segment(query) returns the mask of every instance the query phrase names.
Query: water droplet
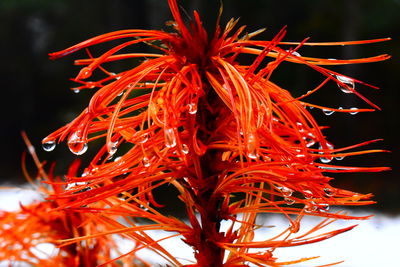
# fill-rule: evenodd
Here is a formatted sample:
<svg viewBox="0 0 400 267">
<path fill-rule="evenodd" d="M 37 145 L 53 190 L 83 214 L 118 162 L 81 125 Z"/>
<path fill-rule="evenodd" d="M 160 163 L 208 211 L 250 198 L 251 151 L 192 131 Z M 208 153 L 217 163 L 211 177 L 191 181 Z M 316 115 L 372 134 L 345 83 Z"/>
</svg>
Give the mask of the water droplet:
<svg viewBox="0 0 400 267">
<path fill-rule="evenodd" d="M 196 114 L 197 112 L 197 104 L 195 103 L 189 103 L 188 106 L 188 110 L 189 114 Z"/>
<path fill-rule="evenodd" d="M 295 203 L 295 200 L 294 199 L 289 197 L 285 197 L 284 200 L 287 205 L 291 205 Z"/>
<path fill-rule="evenodd" d="M 327 188 L 329 187 L 325 188 L 324 187 L 324 192 L 326 196 L 331 197 L 335 195 L 336 193 L 336 189 L 332 188 Z"/>
<path fill-rule="evenodd" d="M 342 160 L 346 157 L 344 156 L 336 156 L 335 159 L 338 160 Z"/>
<path fill-rule="evenodd" d="M 182 144 L 182 153 L 187 154 L 189 153 L 189 149 L 187 145 L 186 144 Z"/>
<path fill-rule="evenodd" d="M 42 147 L 43 149 L 48 152 L 53 151 L 55 149 L 56 145 L 55 141 L 48 141 L 44 143 L 43 142 Z"/>
<path fill-rule="evenodd" d="M 322 109 L 323 113 L 328 116 L 332 115 L 335 111 L 326 109 Z"/>
<path fill-rule="evenodd" d="M 88 146 L 85 140 L 80 136 L 80 131 L 73 133 L 70 137 L 68 141 L 68 146 L 71 152 L 75 154 L 76 155 L 81 155 L 83 154 L 87 151 L 88 147 Z"/>
<path fill-rule="evenodd" d="M 70 183 L 66 186 L 65 190 L 69 190 L 74 188 L 75 187 L 82 185 L 86 185 L 86 183 L 84 182 L 73 182 L 75 183 Z"/>
<path fill-rule="evenodd" d="M 288 197 L 292 196 L 293 192 L 294 191 L 289 188 L 285 187 L 281 187 L 279 188 L 282 193 L 284 197 Z"/>
<path fill-rule="evenodd" d="M 95 83 L 93 82 L 87 82 L 86 85 L 87 88 L 91 89 L 95 88 Z"/>
<path fill-rule="evenodd" d="M 165 128 L 164 131 L 165 143 L 166 147 L 171 148 L 176 146 L 176 138 L 175 133 L 173 128 Z"/>
<path fill-rule="evenodd" d="M 354 107 L 353 107 L 351 108 L 350 109 L 350 110 L 354 110 L 348 114 L 354 115 L 358 113 L 358 108 Z"/>
<path fill-rule="evenodd" d="M 308 106 L 308 107 L 310 110 L 315 108 L 312 106 Z"/>
<path fill-rule="evenodd" d="M 294 222 L 290 224 L 289 229 L 291 233 L 297 233 L 300 229 L 300 223 L 296 221 L 294 221 Z"/>
<path fill-rule="evenodd" d="M 296 51 L 292 51 L 286 50 L 286 52 L 289 52 L 294 56 L 300 57 L 301 56 L 300 53 L 299 53 Z"/>
<path fill-rule="evenodd" d="M 116 96 L 122 96 L 123 95 L 125 91 L 123 90 Z"/>
<path fill-rule="evenodd" d="M 142 162 L 144 167 L 149 167 L 151 165 L 150 161 L 147 157 L 143 157 Z"/>
<path fill-rule="evenodd" d="M 321 157 L 319 158 L 322 163 L 328 163 L 332 161 L 333 157 Z M 327 142 L 326 143 L 326 147 L 327 145 L 328 149 L 333 149 L 333 145 Z M 324 154 L 327 152 L 321 152 L 323 151 L 319 152 L 319 154 Z M 324 148 L 320 145 L 319 148 L 321 150 Z"/>
<path fill-rule="evenodd" d="M 331 162 L 332 159 L 321 157 L 320 160 L 322 163 L 327 163 Z"/>
<path fill-rule="evenodd" d="M 118 158 L 117 156 L 114 160 L 114 162 L 116 162 L 120 161 L 122 157 L 120 155 Z"/>
<path fill-rule="evenodd" d="M 330 207 L 329 204 L 325 203 L 322 203 L 318 204 L 318 209 L 321 211 L 328 211 Z"/>
<path fill-rule="evenodd" d="M 139 139 L 138 142 L 141 143 L 145 143 L 147 142 L 149 138 L 149 134 L 148 133 L 144 133 Z"/>
<path fill-rule="evenodd" d="M 252 159 L 256 159 L 258 158 L 257 149 L 257 141 L 255 135 L 253 133 L 249 133 L 247 141 L 247 156 Z"/>
<path fill-rule="evenodd" d="M 108 151 L 109 155 L 109 158 L 113 158 L 111 157 L 117 152 L 118 146 L 117 148 L 118 141 L 114 142 L 109 142 L 107 146 Z"/>
<path fill-rule="evenodd" d="M 306 205 L 304 209 L 306 211 L 304 212 L 310 213 L 315 212 L 317 209 L 317 207 L 313 201 L 312 201 Z"/>
<path fill-rule="evenodd" d="M 84 79 L 88 78 L 92 75 L 92 71 L 90 67 L 85 67 L 81 69 L 77 77 L 77 79 Z"/>
<path fill-rule="evenodd" d="M 312 146 L 316 143 L 314 139 L 309 139 L 305 137 L 304 138 L 306 142 L 306 147 L 308 147 L 308 148 Z"/>
<path fill-rule="evenodd" d="M 341 106 L 337 109 L 342 110 L 343 110 L 343 106 L 342 108 Z"/>
<path fill-rule="evenodd" d="M 80 89 L 76 88 L 75 89 L 74 87 L 73 92 L 76 94 L 80 93 Z"/>
<path fill-rule="evenodd" d="M 354 80 L 350 78 L 344 76 L 338 75 L 336 75 L 336 79 L 343 84 L 347 86 L 344 86 L 339 83 L 338 82 L 338 87 L 340 88 L 342 92 L 347 93 L 353 93 L 353 91 L 348 88 L 354 89 L 355 87 Z"/>
<path fill-rule="evenodd" d="M 303 190 L 303 193 L 302 191 L 304 198 L 308 199 L 313 198 L 313 192 L 310 190 Z"/>
</svg>

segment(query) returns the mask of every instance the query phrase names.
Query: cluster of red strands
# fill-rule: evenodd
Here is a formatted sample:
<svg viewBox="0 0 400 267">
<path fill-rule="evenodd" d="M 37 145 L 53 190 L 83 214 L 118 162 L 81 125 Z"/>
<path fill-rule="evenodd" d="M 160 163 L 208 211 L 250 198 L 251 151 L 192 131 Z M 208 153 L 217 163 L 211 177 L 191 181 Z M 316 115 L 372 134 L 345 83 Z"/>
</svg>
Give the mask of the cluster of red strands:
<svg viewBox="0 0 400 267">
<path fill-rule="evenodd" d="M 213 36 L 207 35 L 196 11 L 193 20 L 186 24 L 182 19 L 176 0 L 168 0 L 175 21 L 168 24 L 174 28 L 173 33 L 153 30 L 122 30 L 98 36 L 51 55 L 55 59 L 85 48 L 88 55 L 87 59 L 76 60 L 75 64 L 83 67 L 74 81 L 80 84 L 74 91 L 95 90 L 88 106 L 78 117 L 43 140 L 44 150 L 52 150 L 58 142 L 66 141 L 73 154 L 82 155 L 91 141 L 105 138 L 105 144 L 79 176 L 76 171 L 69 173 L 64 181 L 50 179 L 46 180 L 54 189 L 47 199 L 56 213 L 37 214 L 36 220 L 63 220 L 70 217 L 96 228 L 99 223 L 105 230 L 87 231 L 78 222 L 77 231 L 60 243 L 66 247 L 83 242 L 93 242 L 106 248 L 107 235 L 119 234 L 134 241 L 139 245 L 126 255 L 130 256 L 140 249 L 151 249 L 160 255 L 173 266 L 182 266 L 182 262 L 147 234 L 147 230 L 159 230 L 171 233 L 169 237 L 180 236 L 185 243 L 193 248 L 196 263 L 189 266 L 280 266 L 301 262 L 310 258 L 293 261 L 281 261 L 272 256 L 275 249 L 318 242 L 349 230 L 355 226 L 324 233 L 316 232 L 336 219 L 366 219 L 328 210 L 331 205 L 371 205 L 371 194 L 362 194 L 331 187 L 329 173 L 384 171 L 385 167 L 359 167 L 339 166 L 331 164 L 332 159 L 377 152 L 382 150 L 355 150 L 376 140 L 336 149 L 328 141 L 307 107 L 347 113 L 368 112 L 378 108 L 355 89 L 356 84 L 374 87 L 331 70 L 328 66 L 381 61 L 387 59 L 387 55 L 359 59 L 343 60 L 315 58 L 300 56 L 297 51 L 302 46 L 310 45 L 317 46 L 350 45 L 380 42 L 388 39 L 361 41 L 320 43 L 300 42 L 284 42 L 285 28 L 269 41 L 253 40 L 254 36 L 261 32 L 244 33 L 244 27 L 235 28 L 237 20 L 230 20 L 224 29 L 219 27 L 219 19 Z M 270 77 L 283 61 L 304 65 L 320 73 L 324 79 L 314 89 L 297 98 L 271 81 Z M 356 95 L 372 107 L 365 109 L 339 109 L 320 106 L 305 101 L 306 97 L 330 83 L 336 83 L 342 91 Z M 153 190 L 166 185 L 175 187 L 186 208 L 187 222 L 164 214 L 153 194 Z M 258 214 L 281 214 L 287 218 L 290 226 L 277 236 L 255 239 L 255 233 L 261 226 L 256 221 Z M 300 234 L 301 220 L 305 215 L 323 217 L 324 221 Z M 96 57 L 88 50 L 91 46 L 117 40 L 124 41 Z M 121 60 L 128 62 L 142 62 L 136 66 L 117 73 L 107 70 L 113 63 Z M 131 46 L 145 44 L 151 48 L 147 53 L 129 52 Z M 242 64 L 239 59 L 244 56 L 254 58 L 250 64 Z M 222 232 L 221 224 L 223 220 L 231 225 Z M 137 223 L 137 218 L 145 218 L 152 223 Z M 95 81 L 88 79 L 93 76 L 100 78 Z M 58 234 L 57 239 L 67 238 Z"/>
</svg>

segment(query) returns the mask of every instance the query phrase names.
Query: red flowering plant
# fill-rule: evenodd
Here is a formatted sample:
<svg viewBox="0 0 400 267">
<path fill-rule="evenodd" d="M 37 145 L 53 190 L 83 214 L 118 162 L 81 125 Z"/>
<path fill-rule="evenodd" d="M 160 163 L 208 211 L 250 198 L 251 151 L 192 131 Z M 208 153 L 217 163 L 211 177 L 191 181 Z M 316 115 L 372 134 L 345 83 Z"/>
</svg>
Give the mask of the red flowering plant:
<svg viewBox="0 0 400 267">
<path fill-rule="evenodd" d="M 20 204 L 20 209 L 13 211 L 0 210 L 0 262 L 8 262 L 9 266 L 21 266 L 22 262 L 33 266 L 47 267 L 60 266 L 80 266 L 84 267 L 95 266 L 106 263 L 113 267 L 124 266 L 128 264 L 136 263 L 146 266 L 144 261 L 131 254 L 118 261 L 114 261 L 113 257 L 119 250 L 113 235 L 97 235 L 100 233 L 111 229 L 92 213 L 83 213 L 58 209 L 62 205 L 63 199 L 45 200 L 39 197 L 29 204 L 24 205 Z M 23 157 L 23 167 L 24 173 L 32 187 L 24 190 L 32 190 L 44 197 L 59 193 L 65 189 L 65 183 L 58 177 L 53 177 L 54 163 L 48 174 L 44 169 L 33 148 L 25 133 L 23 133 L 23 137 L 38 169 L 37 179 L 32 179 L 25 167 L 25 153 Z M 95 235 L 99 236 L 59 247 L 60 241 L 75 238 L 84 235 Z M 76 175 L 80 162 L 76 160 L 70 167 L 68 176 Z M 83 187 L 82 191 L 87 190 Z"/>
<path fill-rule="evenodd" d="M 304 261 L 308 258 L 291 261 L 279 260 L 273 256 L 276 249 L 318 242 L 349 230 L 355 226 L 323 233 L 319 230 L 336 219 L 366 219 L 328 210 L 331 205 L 371 205 L 371 194 L 362 194 L 331 186 L 329 174 L 335 173 L 384 171 L 385 167 L 354 167 L 333 165 L 331 159 L 378 152 L 382 150 L 354 150 L 377 140 L 335 149 L 324 135 L 321 127 L 306 108 L 315 108 L 330 112 L 357 113 L 380 109 L 356 90 L 355 84 L 375 87 L 333 71 L 328 67 L 347 64 L 375 62 L 387 59 L 388 55 L 346 60 L 327 59 L 300 56 L 297 51 L 303 46 L 325 46 L 365 44 L 388 40 L 382 39 L 363 41 L 312 43 L 307 39 L 299 43 L 282 41 L 287 29 L 282 29 L 271 41 L 253 39 L 262 30 L 245 34 L 245 27 L 236 28 L 237 20 L 230 20 L 224 28 L 220 28 L 218 19 L 214 34 L 208 36 L 196 11 L 192 20 L 186 23 L 181 16 L 176 0 L 168 0 L 174 20 L 167 25 L 174 27 L 172 32 L 153 30 L 122 30 L 100 35 L 49 56 L 54 60 L 85 48 L 88 58 L 76 60 L 75 65 L 84 66 L 73 80 L 79 84 L 74 91 L 89 90 L 95 91 L 88 105 L 78 117 L 43 140 L 45 150 L 52 150 L 57 143 L 66 141 L 73 154 L 81 155 L 86 151 L 90 142 L 102 138 L 105 143 L 80 175 L 68 174 L 64 183 L 72 185 L 52 193 L 48 198 L 59 202 L 57 209 L 92 214 L 110 230 L 98 234 L 82 233 L 80 237 L 64 240 L 64 245 L 110 234 L 120 234 L 137 242 L 138 246 L 129 253 L 133 253 L 141 249 L 151 249 L 166 259 L 171 265 L 182 266 L 181 260 L 160 244 L 164 239 L 178 236 L 193 249 L 195 262 L 190 266 L 280 266 Z M 316 87 L 300 97 L 296 97 L 270 80 L 271 75 L 284 62 L 304 65 L 320 73 L 323 79 Z M 307 102 L 306 98 L 326 85 L 336 83 L 342 91 L 356 95 L 367 103 L 371 108 L 331 108 Z M 166 185 L 173 186 L 179 192 L 178 197 L 184 205 L 187 221 L 172 217 L 162 212 L 162 205 L 153 194 L 155 189 Z M 257 229 L 264 227 L 256 221 L 258 214 L 281 214 L 289 221 L 289 227 L 271 238 L 257 237 Z M 300 221 L 305 215 L 325 218 L 322 222 L 304 232 Z M 121 42 L 112 48 L 96 55 L 89 48 L 96 45 L 116 41 Z M 117 61 L 141 62 L 117 73 L 111 71 L 112 64 Z M 165 231 L 170 234 L 162 239 L 154 239 L 147 232 L 151 230 Z M 140 44 L 148 45 L 151 50 L 145 53 L 132 52 L 131 47 Z M 243 57 L 253 58 L 250 63 L 240 62 Z M 227 229 L 220 228 L 223 221 Z"/>
</svg>

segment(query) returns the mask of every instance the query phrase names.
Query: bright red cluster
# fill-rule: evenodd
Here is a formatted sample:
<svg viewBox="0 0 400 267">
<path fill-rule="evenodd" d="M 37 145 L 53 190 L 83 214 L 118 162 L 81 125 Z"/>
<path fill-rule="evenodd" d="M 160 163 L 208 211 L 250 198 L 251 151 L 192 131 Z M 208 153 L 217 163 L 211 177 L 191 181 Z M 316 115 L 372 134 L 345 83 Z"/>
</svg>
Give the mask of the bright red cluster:
<svg viewBox="0 0 400 267">
<path fill-rule="evenodd" d="M 350 216 L 328 210 L 330 205 L 363 205 L 372 203 L 370 194 L 360 194 L 330 186 L 328 173 L 383 171 L 384 167 L 368 168 L 332 165 L 332 159 L 381 151 L 377 150 L 353 151 L 375 140 L 343 148 L 336 148 L 328 141 L 307 107 L 321 109 L 328 113 L 333 111 L 351 113 L 371 111 L 378 108 L 356 90 L 356 84 L 366 84 L 328 69 L 332 65 L 374 62 L 388 59 L 387 55 L 351 60 L 324 59 L 301 56 L 298 51 L 303 45 L 353 45 L 383 41 L 388 39 L 334 43 L 284 42 L 285 28 L 269 41 L 253 40 L 260 31 L 246 34 L 243 27 L 234 30 L 237 20 L 230 20 L 222 30 L 218 21 L 214 35 L 209 38 L 196 11 L 193 20 L 186 24 L 181 17 L 176 0 L 168 0 L 174 19 L 172 33 L 152 30 L 122 30 L 95 37 L 59 52 L 50 54 L 53 60 L 85 48 L 89 58 L 74 62 L 83 67 L 75 79 L 80 86 L 72 89 L 77 91 L 89 89 L 95 91 L 87 107 L 77 118 L 44 139 L 43 143 L 45 150 L 53 150 L 56 143 L 66 141 L 71 151 L 79 156 L 86 151 L 90 142 L 103 137 L 105 144 L 80 175 L 67 175 L 64 190 L 55 192 L 49 198 L 59 202 L 58 210 L 68 209 L 103 218 L 101 222 L 114 229 L 103 234 L 122 233 L 147 248 L 155 250 L 175 265 L 180 266 L 180 260 L 174 257 L 146 234 L 146 230 L 162 230 L 181 235 L 184 241 L 193 248 L 197 262 L 194 266 L 246 266 L 251 263 L 261 266 L 280 266 L 289 262 L 280 262 L 272 256 L 275 248 L 300 245 L 320 241 L 348 230 L 352 227 L 322 234 L 313 233 L 335 219 L 357 219 Z M 301 97 L 296 97 L 270 80 L 271 75 L 284 61 L 305 65 L 321 74 L 324 79 L 319 85 Z M 339 109 L 319 106 L 306 101 L 307 97 L 329 83 L 336 83 L 343 92 L 357 95 L 370 105 L 370 109 L 345 108 Z M 188 223 L 161 213 L 153 195 L 154 189 L 167 184 L 176 188 L 186 208 Z M 284 214 L 291 225 L 277 237 L 261 241 L 254 241 L 254 233 L 257 228 L 256 218 L 259 213 Z M 326 217 L 325 221 L 303 234 L 298 234 L 301 218 L 306 215 Z M 97 56 L 92 55 L 88 47 L 117 40 L 121 43 Z M 117 74 L 109 70 L 113 62 L 121 60 L 131 64 L 141 62 Z M 136 44 L 148 44 L 149 53 L 124 52 Z M 130 218 L 147 218 L 152 224 L 137 224 Z M 220 225 L 223 219 L 232 224 L 227 231 L 221 232 Z M 111 214 L 125 218 L 129 225 L 121 225 Z M 82 233 L 76 240 L 91 240 L 90 234 Z M 244 56 L 253 59 L 250 64 L 244 64 L 238 59 Z M 91 81 L 92 76 L 101 78 Z"/>
</svg>

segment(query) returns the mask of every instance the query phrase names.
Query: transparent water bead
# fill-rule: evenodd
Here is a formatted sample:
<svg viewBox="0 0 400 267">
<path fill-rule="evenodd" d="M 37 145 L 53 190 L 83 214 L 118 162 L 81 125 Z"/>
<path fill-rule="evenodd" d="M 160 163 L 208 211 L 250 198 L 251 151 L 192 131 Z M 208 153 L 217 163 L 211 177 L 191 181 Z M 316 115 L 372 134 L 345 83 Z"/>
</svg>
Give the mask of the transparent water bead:
<svg viewBox="0 0 400 267">
<path fill-rule="evenodd" d="M 324 212 L 329 210 L 330 207 L 329 204 L 325 203 L 320 203 L 319 205 L 318 203 L 318 208 L 320 211 L 324 211 Z"/>
<path fill-rule="evenodd" d="M 187 145 L 186 144 L 182 144 L 182 153 L 187 154 L 189 153 L 189 149 Z"/>
<path fill-rule="evenodd" d="M 81 185 L 85 185 L 87 183 L 83 182 L 73 182 L 75 183 L 70 183 L 66 186 L 65 190 L 69 190 Z"/>
<path fill-rule="evenodd" d="M 48 141 L 44 143 L 43 142 L 42 147 L 43 149 L 48 152 L 53 151 L 55 149 L 56 145 L 55 141 Z"/>
<path fill-rule="evenodd" d="M 278 188 L 282 193 L 284 197 L 287 197 L 285 198 L 292 196 L 293 192 L 294 191 L 289 188 L 285 187 L 281 187 L 279 188 Z"/>
<path fill-rule="evenodd" d="M 289 197 L 285 197 L 284 200 L 287 205 L 291 205 L 295 203 L 295 200 L 294 199 Z"/>
<path fill-rule="evenodd" d="M 344 156 L 336 156 L 335 159 L 340 161 L 341 160 L 342 160 L 346 157 Z"/>
<path fill-rule="evenodd" d="M 290 52 L 291 54 L 291 55 L 299 57 L 301 57 L 301 54 L 296 51 L 292 51 L 286 50 L 286 52 Z"/>
<path fill-rule="evenodd" d="M 175 132 L 173 128 L 165 128 L 164 131 L 165 143 L 166 147 L 171 148 L 176 146 L 176 139 Z"/>
<path fill-rule="evenodd" d="M 73 91 L 76 95 L 77 94 L 81 92 L 80 91 L 78 88 L 74 88 Z"/>
<path fill-rule="evenodd" d="M 348 114 L 354 115 L 358 113 L 358 108 L 354 107 L 353 107 L 349 109 L 353 111 Z"/>
<path fill-rule="evenodd" d="M 144 133 L 138 140 L 139 143 L 145 143 L 147 142 L 149 138 L 149 134 L 148 133 Z"/>
<path fill-rule="evenodd" d="M 353 79 L 344 76 L 338 75 L 336 75 L 336 79 L 340 82 L 345 85 L 347 85 L 347 87 L 345 87 L 339 83 L 338 82 L 338 87 L 340 88 L 342 92 L 347 93 L 353 93 L 353 91 L 348 88 L 354 89 L 355 88 L 355 84 Z"/>
<path fill-rule="evenodd" d="M 147 157 L 143 157 L 142 162 L 144 167 L 149 167 L 151 165 L 150 161 Z"/>
<path fill-rule="evenodd" d="M 335 195 L 336 193 L 336 189 L 327 187 L 328 188 L 324 188 L 324 192 L 326 196 L 331 197 Z"/>
<path fill-rule="evenodd" d="M 306 205 L 304 209 L 306 211 L 304 212 L 311 213 L 317 211 L 318 208 L 317 207 L 315 204 L 316 203 L 312 201 Z"/>
<path fill-rule="evenodd" d="M 303 193 L 302 191 L 304 198 L 308 199 L 313 198 L 313 194 L 312 191 L 308 190 L 303 190 Z"/>
<path fill-rule="evenodd" d="M 322 163 L 328 163 L 332 161 L 333 157 L 321 157 L 319 158 Z M 326 143 L 326 145 L 328 148 L 329 149 L 333 149 L 333 145 L 329 143 Z M 320 150 L 324 149 L 324 147 L 320 145 L 319 148 Z M 325 152 L 318 152 L 321 154 L 325 154 Z"/>
<path fill-rule="evenodd" d="M 109 142 L 108 145 L 108 152 L 110 157 L 111 157 L 117 152 L 118 146 L 117 148 L 118 141 L 114 142 Z"/>
<path fill-rule="evenodd" d="M 323 113 L 328 116 L 332 115 L 335 111 L 326 109 L 322 109 Z"/>
<path fill-rule="evenodd" d="M 247 141 L 247 156 L 252 159 L 256 159 L 258 158 L 257 149 L 257 143 L 255 135 L 253 133 L 249 133 Z"/>
<path fill-rule="evenodd" d="M 69 150 L 76 155 L 81 155 L 85 153 L 87 151 L 88 147 L 88 146 L 85 140 L 80 136 L 80 131 L 73 133 L 69 139 L 67 145 L 68 143 Z"/>
<path fill-rule="evenodd" d="M 310 139 L 305 137 L 303 137 L 306 142 L 306 147 L 308 148 L 312 146 L 316 143 L 314 139 Z"/>
<path fill-rule="evenodd" d="M 189 103 L 188 106 L 188 110 L 189 114 L 196 114 L 197 112 L 197 107 L 196 103 L 192 102 L 194 103 Z"/>
</svg>

